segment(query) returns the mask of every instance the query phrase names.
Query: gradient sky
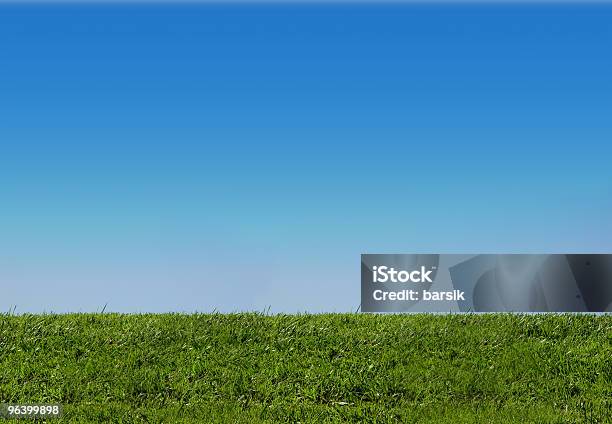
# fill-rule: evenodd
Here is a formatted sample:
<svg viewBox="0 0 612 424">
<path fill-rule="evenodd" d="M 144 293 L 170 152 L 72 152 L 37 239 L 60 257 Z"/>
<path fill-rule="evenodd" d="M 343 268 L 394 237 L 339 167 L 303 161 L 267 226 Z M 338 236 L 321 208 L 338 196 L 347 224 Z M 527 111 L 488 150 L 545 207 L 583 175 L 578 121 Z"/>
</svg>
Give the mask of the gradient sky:
<svg viewBox="0 0 612 424">
<path fill-rule="evenodd" d="M 360 253 L 612 252 L 612 5 L 318 5 L 72 5 L 0 5 L 0 311 L 26 312 L 107 311 L 133 312 L 270 310 L 274 312 L 352 311 L 359 306 Z"/>
</svg>

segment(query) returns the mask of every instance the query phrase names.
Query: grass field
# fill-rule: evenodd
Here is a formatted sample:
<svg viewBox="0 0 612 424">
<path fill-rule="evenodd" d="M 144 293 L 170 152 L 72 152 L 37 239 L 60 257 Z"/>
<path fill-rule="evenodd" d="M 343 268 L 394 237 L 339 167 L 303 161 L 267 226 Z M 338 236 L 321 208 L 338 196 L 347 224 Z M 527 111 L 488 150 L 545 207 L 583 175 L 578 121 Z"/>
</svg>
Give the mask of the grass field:
<svg viewBox="0 0 612 424">
<path fill-rule="evenodd" d="M 570 423 L 612 422 L 612 316 L 542 315 L 322 315 L 266 316 L 258 314 L 153 315 L 82 314 L 76 315 L 50 315 L 0 316 L 0 402 L 58 402 L 65 406 L 64 422 L 390 422 L 459 423 L 463 422 Z"/>
</svg>

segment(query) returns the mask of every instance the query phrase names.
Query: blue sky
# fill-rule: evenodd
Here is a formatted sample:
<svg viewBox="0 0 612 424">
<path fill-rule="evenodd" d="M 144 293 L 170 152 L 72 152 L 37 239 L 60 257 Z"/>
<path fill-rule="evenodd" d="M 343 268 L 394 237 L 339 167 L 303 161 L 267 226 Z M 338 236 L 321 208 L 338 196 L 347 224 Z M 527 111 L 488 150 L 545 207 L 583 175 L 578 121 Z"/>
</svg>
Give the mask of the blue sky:
<svg viewBox="0 0 612 424">
<path fill-rule="evenodd" d="M 359 253 L 612 252 L 612 5 L 355 5 L 87 5 L 43 5 L 0 5 L 0 310 L 21 312 L 109 310 L 125 312 L 270 310 L 277 312 L 354 311 L 359 304 Z"/>
</svg>

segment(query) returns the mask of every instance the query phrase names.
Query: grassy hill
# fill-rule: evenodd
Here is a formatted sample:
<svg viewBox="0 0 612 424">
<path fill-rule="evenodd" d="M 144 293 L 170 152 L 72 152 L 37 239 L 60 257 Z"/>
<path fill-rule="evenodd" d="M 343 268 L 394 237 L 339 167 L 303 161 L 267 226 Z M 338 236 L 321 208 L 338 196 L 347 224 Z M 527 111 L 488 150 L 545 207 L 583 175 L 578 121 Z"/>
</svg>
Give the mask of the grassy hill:
<svg viewBox="0 0 612 424">
<path fill-rule="evenodd" d="M 429 422 L 434 423 L 489 422 L 545 423 L 612 422 L 612 316 L 542 315 L 327 315 L 265 316 L 257 314 L 152 315 L 80 314 L 76 315 L 0 316 L 0 402 L 58 402 L 65 405 L 64 422 Z"/>
</svg>

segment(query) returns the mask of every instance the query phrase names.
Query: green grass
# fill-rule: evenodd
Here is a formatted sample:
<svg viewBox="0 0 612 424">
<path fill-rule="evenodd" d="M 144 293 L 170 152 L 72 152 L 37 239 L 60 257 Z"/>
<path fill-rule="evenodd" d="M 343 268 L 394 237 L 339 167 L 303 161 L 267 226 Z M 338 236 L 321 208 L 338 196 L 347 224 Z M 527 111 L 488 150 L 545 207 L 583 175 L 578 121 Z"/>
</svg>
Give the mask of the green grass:
<svg viewBox="0 0 612 424">
<path fill-rule="evenodd" d="M 612 422 L 612 316 L 544 315 L 327 315 L 266 316 L 258 314 L 154 315 L 81 314 L 77 315 L 52 315 L 0 316 L 0 402 L 57 402 L 65 405 L 64 422 L 389 422 L 460 423 L 464 422 L 569 423 Z"/>
</svg>

